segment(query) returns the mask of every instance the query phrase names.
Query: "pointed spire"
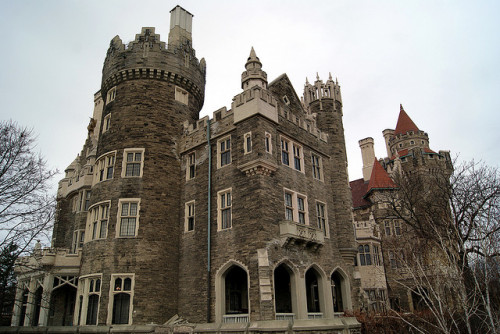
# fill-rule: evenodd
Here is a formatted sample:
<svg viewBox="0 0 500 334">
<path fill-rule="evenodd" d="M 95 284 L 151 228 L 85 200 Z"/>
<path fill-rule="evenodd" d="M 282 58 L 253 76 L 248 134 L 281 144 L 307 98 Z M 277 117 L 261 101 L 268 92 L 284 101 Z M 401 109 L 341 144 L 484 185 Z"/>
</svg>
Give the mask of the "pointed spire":
<svg viewBox="0 0 500 334">
<path fill-rule="evenodd" d="M 251 49 L 250 54 L 245 65 L 246 70 L 242 74 L 242 89 L 246 89 L 251 87 L 257 85 L 263 88 L 267 88 L 267 74 L 262 69 L 262 64 L 256 54 L 255 50 L 252 45 Z"/>
<path fill-rule="evenodd" d="M 316 78 L 318 82 L 320 79 L 318 72 L 317 73 Z"/>
<path fill-rule="evenodd" d="M 250 55 L 248 59 L 249 60 L 255 60 L 259 61 L 259 59 L 256 55 L 256 53 L 252 45 Z"/>
<path fill-rule="evenodd" d="M 332 76 L 330 71 L 329 74 L 329 80 L 332 80 Z"/>
<path fill-rule="evenodd" d="M 400 112 L 397 123 L 396 128 L 393 135 L 404 134 L 410 131 L 418 132 L 420 130 L 417 126 L 411 119 L 408 115 L 403 108 L 402 104 L 400 104 Z"/>
<path fill-rule="evenodd" d="M 338 78 L 336 76 L 336 83 L 338 86 Z"/>
<path fill-rule="evenodd" d="M 306 75 L 306 85 L 309 85 L 310 84 Z"/>
<path fill-rule="evenodd" d="M 379 161 L 375 158 L 370 179 L 368 186 L 368 193 L 373 189 L 384 189 L 397 188 L 397 186 L 382 166 Z"/>
</svg>

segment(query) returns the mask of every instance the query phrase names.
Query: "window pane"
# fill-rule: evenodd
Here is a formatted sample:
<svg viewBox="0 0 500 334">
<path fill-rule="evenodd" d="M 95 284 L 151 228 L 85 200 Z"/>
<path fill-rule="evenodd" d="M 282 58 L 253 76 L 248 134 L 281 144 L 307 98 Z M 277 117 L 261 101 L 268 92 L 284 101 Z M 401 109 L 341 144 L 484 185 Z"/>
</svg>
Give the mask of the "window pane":
<svg viewBox="0 0 500 334">
<path fill-rule="evenodd" d="M 116 278 L 118 279 L 115 279 L 114 291 L 121 291 L 122 279 L 120 278 Z"/>
<path fill-rule="evenodd" d="M 113 313 L 112 324 L 128 324 L 129 311 L 130 301 L 130 295 L 126 293 L 119 293 L 114 296 L 113 303 Z"/>
<path fill-rule="evenodd" d="M 123 203 L 122 206 L 122 210 L 121 215 L 124 216 L 128 216 L 128 208 L 129 204 L 127 203 Z"/>
<path fill-rule="evenodd" d="M 137 214 L 137 203 L 130 203 L 130 216 L 136 216 Z"/>
<path fill-rule="evenodd" d="M 95 286 L 95 290 L 96 292 L 100 292 L 100 289 L 101 281 L 102 280 L 98 279 L 97 278 Z"/>
<path fill-rule="evenodd" d="M 298 208 L 300 211 L 304 211 L 304 199 L 299 197 L 297 198 L 298 204 Z"/>
<path fill-rule="evenodd" d="M 291 208 L 292 204 L 292 195 L 288 193 L 285 193 L 285 202 L 286 206 L 290 206 Z"/>
<path fill-rule="evenodd" d="M 135 161 L 141 161 L 142 159 L 142 153 L 135 153 Z"/>
<path fill-rule="evenodd" d="M 130 291 L 131 289 L 131 279 L 129 278 L 125 278 L 124 280 L 124 284 L 123 291 Z"/>
<path fill-rule="evenodd" d="M 103 220 L 102 222 L 101 220 L 101 225 L 99 238 L 104 238 L 106 237 L 107 227 L 107 220 Z"/>
<path fill-rule="evenodd" d="M 134 153 L 127 153 L 127 162 L 131 162 L 133 161 Z"/>
</svg>

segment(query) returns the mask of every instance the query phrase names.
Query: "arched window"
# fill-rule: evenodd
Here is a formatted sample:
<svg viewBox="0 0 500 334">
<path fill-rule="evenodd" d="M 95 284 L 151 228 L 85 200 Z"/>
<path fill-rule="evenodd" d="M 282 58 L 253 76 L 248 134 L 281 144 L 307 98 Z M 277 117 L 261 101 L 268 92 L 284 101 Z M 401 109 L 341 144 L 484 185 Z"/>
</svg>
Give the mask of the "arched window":
<svg viewBox="0 0 500 334">
<path fill-rule="evenodd" d="M 28 302 L 29 291 L 30 290 L 26 289 L 23 291 L 22 298 L 21 311 L 20 313 L 18 326 L 24 326 L 24 322 L 25 320 Z"/>
<path fill-rule="evenodd" d="M 344 279 L 339 273 L 335 271 L 332 275 L 331 278 L 331 284 L 333 300 L 334 312 L 343 312 L 344 310 L 344 302 L 343 300 L 344 298 L 342 290 L 344 289 Z"/>
<path fill-rule="evenodd" d="M 248 314 L 248 297 L 247 274 L 243 269 L 237 266 L 232 266 L 228 271 L 225 278 L 225 298 L 226 314 Z"/>
<path fill-rule="evenodd" d="M 308 313 L 317 313 L 321 312 L 320 305 L 319 279 L 319 275 L 315 269 L 311 267 L 306 273 L 305 277 L 306 283 L 307 305 L 307 309 Z"/>
<path fill-rule="evenodd" d="M 292 291 L 291 276 L 291 272 L 287 266 L 282 264 L 276 268 L 274 272 L 274 288 L 275 296 L 276 318 L 279 320 L 283 320 L 280 318 L 286 316 L 282 314 L 293 314 L 292 299 Z"/>
</svg>

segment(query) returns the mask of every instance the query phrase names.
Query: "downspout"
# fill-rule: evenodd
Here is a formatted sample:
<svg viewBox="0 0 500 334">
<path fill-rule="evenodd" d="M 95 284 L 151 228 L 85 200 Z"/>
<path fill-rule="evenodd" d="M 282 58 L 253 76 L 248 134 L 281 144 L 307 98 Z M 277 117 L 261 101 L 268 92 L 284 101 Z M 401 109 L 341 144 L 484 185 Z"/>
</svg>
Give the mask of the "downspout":
<svg viewBox="0 0 500 334">
<path fill-rule="evenodd" d="M 207 135 L 208 157 L 208 184 L 207 215 L 207 323 L 210 323 L 211 307 L 211 251 L 211 169 L 212 161 L 211 148 L 210 135 L 210 120 L 208 117 L 207 124 Z"/>
</svg>

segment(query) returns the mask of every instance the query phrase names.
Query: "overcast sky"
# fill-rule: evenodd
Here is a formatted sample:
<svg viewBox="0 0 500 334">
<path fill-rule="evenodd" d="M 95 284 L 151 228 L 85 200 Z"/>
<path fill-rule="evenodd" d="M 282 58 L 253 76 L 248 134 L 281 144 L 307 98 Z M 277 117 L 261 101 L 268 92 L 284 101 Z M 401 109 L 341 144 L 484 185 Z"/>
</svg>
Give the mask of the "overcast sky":
<svg viewBox="0 0 500 334">
<path fill-rule="evenodd" d="M 101 72 L 104 59 L 110 40 L 117 35 L 127 44 L 145 26 L 154 26 L 164 42 L 168 39 L 170 10 L 178 4 L 193 14 L 193 43 L 198 59 L 205 57 L 207 64 L 207 80 L 205 104 L 201 112 L 202 117 L 224 106 L 230 107 L 233 96 L 241 92 L 240 81 L 245 62 L 253 45 L 270 81 L 286 72 L 301 97 L 306 76 L 313 82 L 317 73 L 325 81 L 330 71 L 338 79 L 342 90 L 345 134 L 351 180 L 361 177 L 361 156 L 357 140 L 373 136 L 377 158 L 386 156 L 382 130 L 395 127 L 401 103 L 418 127 L 429 134 L 432 150 L 449 150 L 463 160 L 482 160 L 497 167 L 500 155 L 500 1 L 400 1 L 356 1 L 348 0 L 310 1 L 145 1 L 104 1 L 2 0 L 0 4 L 0 35 L 3 45 L 0 54 L 0 120 L 12 119 L 23 125 L 33 128 L 38 137 L 38 148 L 46 158 L 49 165 L 63 172 L 80 151 L 87 134 L 86 128 L 93 111 L 93 94 L 100 89 Z"/>
</svg>

